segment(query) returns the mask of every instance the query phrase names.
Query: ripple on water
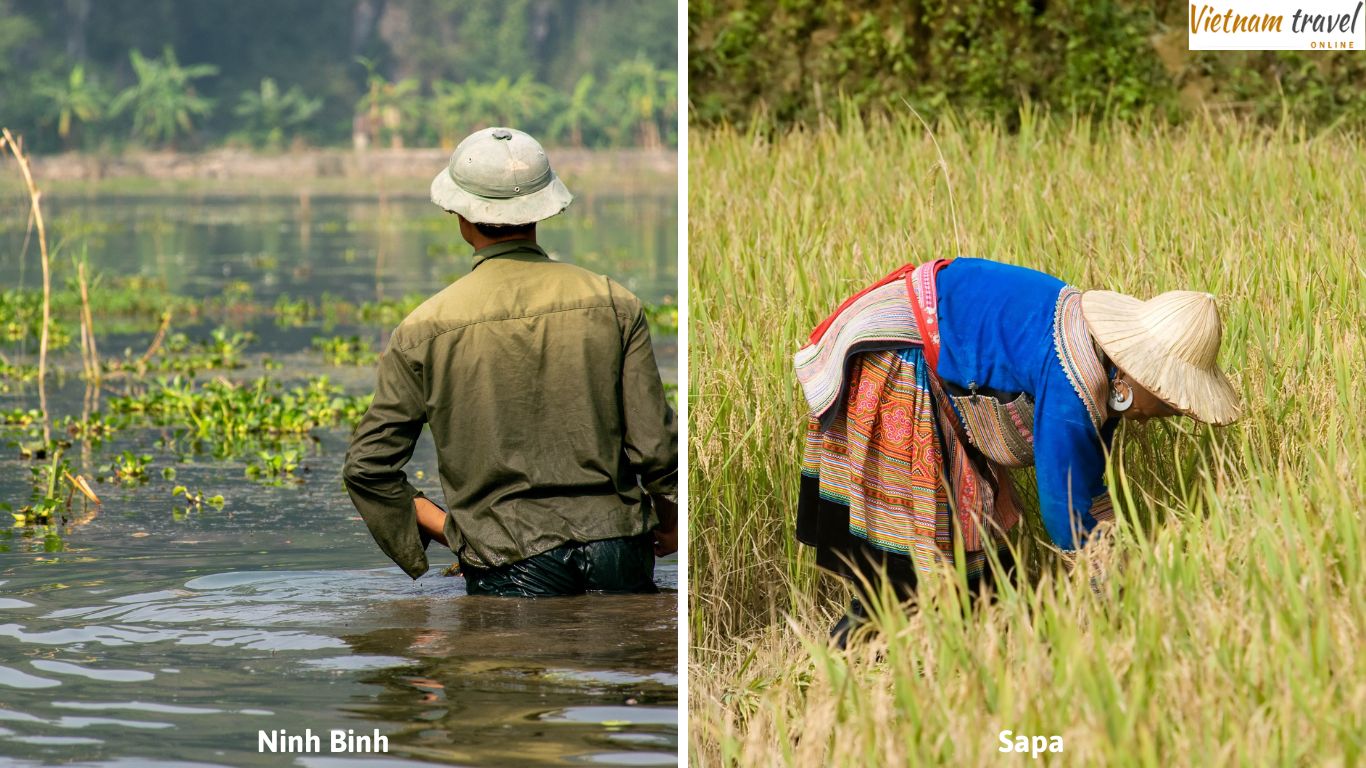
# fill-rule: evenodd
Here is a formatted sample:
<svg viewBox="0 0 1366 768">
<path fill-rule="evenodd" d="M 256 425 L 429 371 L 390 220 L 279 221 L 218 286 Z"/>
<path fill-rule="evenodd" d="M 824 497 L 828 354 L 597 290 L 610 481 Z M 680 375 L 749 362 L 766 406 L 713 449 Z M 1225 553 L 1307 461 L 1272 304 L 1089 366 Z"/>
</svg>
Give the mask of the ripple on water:
<svg viewBox="0 0 1366 768">
<path fill-rule="evenodd" d="M 97 680 L 112 682 L 136 682 L 152 680 L 156 677 L 153 673 L 136 670 L 106 669 L 94 669 L 67 662 L 48 660 L 33 660 L 29 663 L 40 670 L 52 673 L 79 676 Z"/>
<path fill-rule="evenodd" d="M 544 721 L 581 723 L 607 725 L 640 725 L 645 724 L 675 726 L 678 718 L 677 709 L 672 707 L 665 708 L 642 706 L 627 707 L 609 706 L 584 706 L 568 708 L 547 713 L 539 718 Z"/>
<path fill-rule="evenodd" d="M 611 752 L 607 753 L 597 753 L 570 759 L 596 765 L 633 766 L 675 765 L 677 761 L 676 756 L 651 752 Z"/>
<path fill-rule="evenodd" d="M 82 745 L 100 744 L 104 742 L 100 739 L 89 737 L 51 736 L 31 735 L 33 736 L 20 736 L 10 737 L 11 741 L 36 745 L 51 746 Z"/>
<path fill-rule="evenodd" d="M 593 684 L 616 685 L 638 685 L 652 683 L 676 688 L 678 684 L 678 676 L 672 673 L 664 672 L 641 674 L 626 671 L 608 670 L 585 670 L 551 669 L 546 671 L 545 676 L 550 679 Z"/>
<path fill-rule="evenodd" d="M 221 714 L 224 710 L 215 708 L 169 705 L 152 702 L 133 701 L 129 702 L 92 702 L 70 701 L 54 701 L 52 707 L 82 710 L 123 710 L 152 712 L 162 714 Z"/>
<path fill-rule="evenodd" d="M 60 681 L 36 676 L 0 664 L 0 686 L 25 689 L 36 689 L 60 686 Z"/>
<path fill-rule="evenodd" d="M 300 665 L 330 671 L 361 671 L 414 665 L 414 660 L 400 657 L 376 655 L 352 655 L 310 659 L 302 661 Z"/>
<path fill-rule="evenodd" d="M 6 598 L 0 597 L 0 610 L 13 609 L 19 609 L 33 607 L 33 604 L 26 601 L 12 598 Z"/>
<path fill-rule="evenodd" d="M 301 756 L 295 760 L 295 764 L 307 768 L 430 768 L 430 763 L 391 757 L 376 757 L 354 758 Z"/>
<path fill-rule="evenodd" d="M 92 622 L 149 625 L 231 625 L 258 628 L 279 624 L 335 625 L 340 618 L 378 600 L 411 599 L 415 592 L 432 597 L 463 596 L 463 579 L 427 579 L 415 584 L 393 568 L 345 571 L 238 571 L 213 574 L 190 579 L 182 589 L 166 589 L 116 597 L 95 605 L 66 608 L 51 612 L 45 618 L 71 619 L 82 618 Z"/>
<path fill-rule="evenodd" d="M 173 728 L 174 724 L 165 722 L 130 720 L 117 718 L 64 716 L 54 721 L 54 725 L 65 728 L 84 728 L 92 726 L 115 726 L 127 728 L 156 730 L 160 729 Z"/>
<path fill-rule="evenodd" d="M 97 625 L 40 632 L 26 632 L 21 624 L 0 624 L 0 637 L 10 637 L 24 643 L 67 646 L 77 643 L 95 643 L 108 646 L 120 646 L 145 643 L 173 642 L 179 645 L 212 645 L 218 647 L 235 646 L 255 650 L 319 650 L 345 647 L 345 643 L 337 638 L 295 631 L 233 630 L 197 631 L 168 628 L 154 629 L 138 629 L 126 626 L 105 626 Z"/>
</svg>

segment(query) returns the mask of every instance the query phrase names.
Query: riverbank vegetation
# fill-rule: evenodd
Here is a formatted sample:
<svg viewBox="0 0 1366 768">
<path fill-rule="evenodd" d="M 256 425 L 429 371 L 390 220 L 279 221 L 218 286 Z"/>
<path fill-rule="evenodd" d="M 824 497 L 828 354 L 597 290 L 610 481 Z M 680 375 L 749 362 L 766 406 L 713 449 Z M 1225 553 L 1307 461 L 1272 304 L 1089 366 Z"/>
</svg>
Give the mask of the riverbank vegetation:
<svg viewBox="0 0 1366 768">
<path fill-rule="evenodd" d="M 1184 126 L 1044 118 L 1026 109 L 1010 125 L 945 117 L 937 131 L 944 158 L 914 116 L 860 119 L 854 106 L 818 129 L 778 132 L 695 129 L 690 140 L 690 199 L 690 740 L 697 765 L 998 765 L 1001 731 L 1061 736 L 1065 752 L 1049 759 L 1066 765 L 1273 764 L 1352 765 L 1366 758 L 1366 667 L 1358 650 L 1365 621 L 1366 421 L 1358 405 L 1360 372 L 1366 369 L 1366 277 L 1359 193 L 1366 181 L 1366 154 L 1358 138 L 1295 127 L 1203 120 Z M 965 608 L 960 584 L 925 589 L 918 613 L 883 607 L 874 623 L 880 633 L 843 654 L 828 647 L 826 633 L 847 602 L 846 588 L 819 574 L 793 538 L 804 408 L 791 357 L 810 330 L 844 298 L 900 265 L 960 253 L 1034 267 L 1082 288 L 1105 288 L 1145 297 L 1170 289 L 1199 289 L 1218 295 L 1224 326 L 1221 357 L 1244 401 L 1242 421 L 1220 430 L 1182 419 L 1122 427 L 1111 469 L 1118 525 L 1095 593 L 1089 566 L 1068 574 L 1032 523 L 1012 537 L 1027 575 L 991 604 Z"/>
<path fill-rule="evenodd" d="M 1315 128 L 1366 128 L 1366 58 L 1353 52 L 1293 51 L 1191 51 L 1188 47 L 1188 14 L 1195 4 L 1175 1 L 1078 3 L 1004 0 L 964 3 L 912 0 L 894 3 L 860 0 L 837 3 L 795 3 L 782 0 L 704 0 L 689 3 L 689 117 L 702 125 L 737 124 L 768 130 L 824 124 L 842 101 L 865 115 L 900 114 L 905 100 L 930 118 L 944 112 L 970 113 L 1015 127 L 1023 106 L 1102 119 L 1186 122 L 1211 112 L 1274 126 L 1288 120 Z M 1341 8 L 1350 14 L 1356 2 Z"/>
<path fill-rule="evenodd" d="M 116 152 L 128 148 L 194 149 L 227 145 L 277 151 L 301 145 L 371 147 L 452 146 L 470 132 L 491 125 L 515 125 L 556 146 L 669 148 L 677 145 L 676 9 L 664 3 L 623 3 L 612 0 L 512 1 L 305 0 L 280 7 L 255 2 L 193 6 L 173 2 L 0 0 L 0 119 L 30 139 L 30 150 Z"/>
</svg>

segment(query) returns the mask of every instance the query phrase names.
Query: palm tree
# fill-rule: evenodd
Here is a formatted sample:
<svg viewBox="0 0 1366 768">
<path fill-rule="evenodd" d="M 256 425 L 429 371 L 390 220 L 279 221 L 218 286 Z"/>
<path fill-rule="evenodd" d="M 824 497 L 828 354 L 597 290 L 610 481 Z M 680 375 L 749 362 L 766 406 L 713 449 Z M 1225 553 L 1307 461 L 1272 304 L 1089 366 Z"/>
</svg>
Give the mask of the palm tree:
<svg viewBox="0 0 1366 768">
<path fill-rule="evenodd" d="M 308 99 L 296 84 L 282 94 L 272 77 L 261 80 L 259 90 L 244 91 L 240 96 L 234 113 L 248 123 L 247 131 L 256 146 L 277 149 L 282 145 L 285 130 L 305 123 L 322 107 L 322 99 Z"/>
<path fill-rule="evenodd" d="M 557 94 L 554 89 L 535 80 L 530 74 L 525 73 L 510 85 L 504 113 L 505 125 L 521 128 L 525 130 L 538 130 L 543 123 L 543 119 L 554 112 L 558 106 L 555 102 Z"/>
<path fill-rule="evenodd" d="M 582 147 L 584 143 L 583 138 L 585 126 L 593 122 L 598 115 L 598 109 L 592 98 L 595 80 L 592 74 L 585 74 L 577 81 L 571 96 L 562 106 L 549 128 L 551 134 L 558 137 L 568 134 L 569 143 L 575 147 Z"/>
<path fill-rule="evenodd" d="M 83 65 L 76 65 L 69 74 L 65 84 L 56 78 L 35 85 L 35 94 L 49 104 L 44 118 L 45 122 L 56 122 L 59 137 L 66 143 L 72 134 L 73 123 L 91 124 L 101 117 L 107 97 L 95 80 L 86 80 Z"/>
<path fill-rule="evenodd" d="M 367 69 L 367 89 L 357 105 L 358 115 L 367 126 L 367 131 L 376 141 L 384 135 L 389 136 L 392 148 L 401 148 L 403 144 L 403 130 L 405 118 L 411 126 L 419 123 L 411 118 L 418 118 L 420 106 L 413 97 L 419 90 L 419 81 L 410 78 L 395 82 L 391 82 L 377 71 L 376 62 L 359 56 L 358 61 Z"/>
<path fill-rule="evenodd" d="M 438 79 L 432 86 L 433 95 L 428 116 L 430 127 L 443 147 L 450 148 L 466 134 L 468 107 L 470 95 L 465 83 L 457 83 Z"/>
<path fill-rule="evenodd" d="M 182 133 L 189 134 L 193 132 L 193 118 L 208 115 L 212 110 L 213 102 L 197 94 L 192 85 L 193 80 L 215 75 L 219 70 L 213 65 L 203 64 L 181 67 L 172 48 L 167 46 L 161 59 L 146 59 L 136 49 L 129 55 L 139 82 L 121 92 L 110 105 L 110 114 L 119 115 L 131 110 L 133 114 L 132 133 L 152 143 L 164 142 L 171 143 Z"/>
<path fill-rule="evenodd" d="M 611 72 L 605 89 L 619 111 L 619 118 L 613 130 L 615 143 L 627 143 L 629 134 L 634 130 L 639 144 L 652 149 L 661 146 L 660 121 L 675 113 L 676 95 L 676 77 L 674 73 L 658 69 L 643 55 L 638 54 L 635 58 L 621 62 Z"/>
</svg>

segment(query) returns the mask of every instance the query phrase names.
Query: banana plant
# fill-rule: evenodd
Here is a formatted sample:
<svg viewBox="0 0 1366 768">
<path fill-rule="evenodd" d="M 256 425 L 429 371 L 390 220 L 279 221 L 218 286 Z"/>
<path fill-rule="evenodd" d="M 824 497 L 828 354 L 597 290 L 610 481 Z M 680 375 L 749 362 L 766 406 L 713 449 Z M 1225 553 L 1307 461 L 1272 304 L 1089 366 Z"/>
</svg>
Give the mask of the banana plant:
<svg viewBox="0 0 1366 768">
<path fill-rule="evenodd" d="M 213 102 L 195 92 L 193 81 L 218 74 L 218 67 L 206 64 L 181 66 L 172 48 L 167 45 L 161 59 L 148 59 L 135 49 L 129 54 L 138 82 L 119 93 L 110 106 L 110 113 L 115 116 L 132 112 L 132 134 L 152 144 L 173 144 L 179 136 L 194 133 L 194 118 L 205 117 L 212 112 Z"/>
<path fill-rule="evenodd" d="M 107 98 L 106 94 L 94 79 L 87 79 L 83 65 L 75 65 L 65 80 L 51 79 L 40 81 L 34 88 L 35 95 L 46 103 L 46 110 L 43 119 L 46 123 L 56 123 L 58 136 L 69 145 L 76 124 L 91 125 L 103 117 Z"/>
</svg>

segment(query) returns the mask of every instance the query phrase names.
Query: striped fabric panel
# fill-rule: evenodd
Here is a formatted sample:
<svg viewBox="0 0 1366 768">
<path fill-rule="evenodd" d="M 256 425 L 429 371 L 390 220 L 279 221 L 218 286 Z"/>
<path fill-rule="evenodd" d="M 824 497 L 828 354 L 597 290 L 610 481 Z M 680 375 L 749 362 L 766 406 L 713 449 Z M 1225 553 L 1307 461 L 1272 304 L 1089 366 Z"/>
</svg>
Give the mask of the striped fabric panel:
<svg viewBox="0 0 1366 768">
<path fill-rule="evenodd" d="M 802 467 L 801 471 L 803 475 L 814 478 L 819 476 L 824 442 L 819 419 L 813 416 L 808 415 L 807 424 L 804 437 L 804 445 Z"/>
<path fill-rule="evenodd" d="M 1032 428 L 1033 420 L 1033 405 L 1027 396 L 1022 396 L 1009 403 L 1003 403 L 995 397 L 981 395 L 951 396 L 954 407 L 961 418 L 970 442 L 990 460 L 1003 466 L 1018 468 L 1032 465 L 1034 461 Z"/>
<path fill-rule="evenodd" d="M 1108 490 L 1092 499 L 1090 510 L 1091 516 L 1098 522 L 1111 522 L 1114 518 L 1114 513 L 1112 500 Z"/>
<path fill-rule="evenodd" d="M 1060 292 L 1055 309 L 1054 326 L 1054 341 L 1055 351 L 1064 371 L 1078 396 L 1086 407 L 1094 427 L 1099 431 L 1108 414 L 1106 395 L 1109 386 L 1106 374 L 1098 359 L 1092 339 L 1081 312 L 1081 290 L 1068 286 Z"/>
<path fill-rule="evenodd" d="M 849 381 L 850 393 L 845 419 L 848 441 L 850 531 L 879 549 L 911 556 L 919 566 L 928 567 L 940 558 L 935 537 L 942 495 L 939 479 L 940 458 L 934 428 L 927 367 L 918 348 L 901 353 L 889 351 L 863 354 Z"/>
<path fill-rule="evenodd" d="M 971 578 L 980 574 L 986 565 L 985 545 L 1013 527 L 1019 519 L 1018 505 L 1009 489 L 998 496 L 969 457 L 949 419 L 957 419 L 918 349 L 861 353 L 849 375 L 849 399 L 826 430 L 821 431 L 819 418 L 808 417 L 802 473 L 818 478 L 821 498 L 850 507 L 850 534 L 863 538 L 876 548 L 909 556 L 921 578 L 932 579 L 953 567 L 953 528 L 962 530 L 966 571 Z M 1011 488 L 1001 469 L 996 482 L 1003 488 Z"/>
<path fill-rule="evenodd" d="M 921 344 L 914 313 L 904 281 L 896 280 L 863 295 L 837 316 L 819 341 L 802 347 L 794 356 L 796 374 L 812 414 L 819 417 L 837 402 L 844 384 L 845 363 L 855 346 L 868 342 L 894 342 L 909 346 Z"/>
</svg>

